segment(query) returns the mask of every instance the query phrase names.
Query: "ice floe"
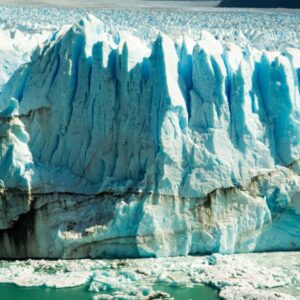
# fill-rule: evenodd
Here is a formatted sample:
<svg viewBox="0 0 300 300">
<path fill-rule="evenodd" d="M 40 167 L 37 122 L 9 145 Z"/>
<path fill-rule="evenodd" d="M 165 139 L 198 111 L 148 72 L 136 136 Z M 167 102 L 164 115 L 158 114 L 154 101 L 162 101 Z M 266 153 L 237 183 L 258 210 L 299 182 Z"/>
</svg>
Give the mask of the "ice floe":
<svg viewBox="0 0 300 300">
<path fill-rule="evenodd" d="M 214 254 L 210 256 L 203 256 L 156 259 L 97 260 L 64 260 L 52 261 L 42 260 L 0 261 L 0 283 L 12 283 L 22 286 L 46 286 L 56 288 L 62 288 L 83 285 L 98 299 L 118 299 L 122 294 L 123 299 L 149 299 L 158 292 L 154 289 L 156 284 L 163 283 L 171 286 L 184 287 L 190 287 L 200 284 L 210 285 L 220 290 L 220 296 L 226 299 L 300 299 L 300 252 L 281 252 L 273 253 L 227 255 Z"/>
</svg>

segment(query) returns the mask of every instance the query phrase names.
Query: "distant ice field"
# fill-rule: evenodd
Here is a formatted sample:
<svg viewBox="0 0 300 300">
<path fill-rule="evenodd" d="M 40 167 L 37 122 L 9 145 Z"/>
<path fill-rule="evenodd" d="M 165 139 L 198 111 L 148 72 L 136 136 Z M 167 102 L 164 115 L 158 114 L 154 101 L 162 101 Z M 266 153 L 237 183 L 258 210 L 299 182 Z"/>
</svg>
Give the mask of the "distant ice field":
<svg viewBox="0 0 300 300">
<path fill-rule="evenodd" d="M 100 1 L 99 8 L 64 8 L 43 6 L 44 1 L 28 1 L 20 0 L 13 3 L 34 3 L 39 4 L 34 6 L 26 5 L 0 5 L 0 28 L 18 29 L 30 33 L 39 33 L 43 30 L 53 31 L 61 28 L 62 25 L 73 23 L 89 14 L 93 14 L 104 22 L 111 32 L 117 34 L 120 30 L 133 31 L 145 39 L 150 41 L 156 38 L 159 32 L 165 33 L 176 39 L 183 35 L 190 35 L 194 40 L 201 39 L 201 30 L 208 30 L 221 40 L 237 42 L 240 46 L 249 44 L 260 49 L 272 50 L 283 49 L 289 46 L 298 48 L 300 44 L 300 10 L 289 10 L 223 9 L 211 7 L 197 7 L 201 1 L 186 2 L 184 7 L 181 1 L 138 1 L 142 4 L 129 5 L 135 1 L 127 1 L 127 8 L 122 8 L 121 1 Z M 87 7 L 91 3 L 96 3 L 96 1 L 72 1 L 76 7 L 78 3 L 86 3 Z M 53 0 L 48 3 L 70 4 L 70 0 L 61 2 Z M 2 0 L 0 3 L 11 2 L 7 0 Z M 139 9 L 145 6 L 149 8 Z"/>
<path fill-rule="evenodd" d="M 41 5 L 61 7 L 94 8 L 105 8 L 125 7 L 129 7 L 135 8 L 137 7 L 142 8 L 149 7 L 147 8 L 164 7 L 215 7 L 221 2 L 217 0 L 191 0 L 187 1 L 177 0 L 165 0 L 161 1 L 155 0 L 126 0 L 128 1 L 117 0 L 55 0 L 1 0 L 0 3 L 5 4 L 15 4 L 19 5 L 21 4 L 43 6 Z"/>
</svg>

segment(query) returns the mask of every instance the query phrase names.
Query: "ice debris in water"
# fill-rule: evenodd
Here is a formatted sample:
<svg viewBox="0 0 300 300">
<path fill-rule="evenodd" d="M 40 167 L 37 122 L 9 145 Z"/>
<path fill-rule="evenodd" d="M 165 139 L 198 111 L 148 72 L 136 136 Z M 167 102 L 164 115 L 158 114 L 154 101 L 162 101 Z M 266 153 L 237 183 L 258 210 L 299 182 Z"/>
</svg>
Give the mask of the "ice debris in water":
<svg viewBox="0 0 300 300">
<path fill-rule="evenodd" d="M 1 261 L 0 266 L 0 282 L 14 283 L 21 286 L 46 286 L 60 288 L 82 285 L 86 285 L 95 299 L 144 299 L 155 299 L 155 296 L 168 297 L 156 290 L 155 285 L 159 283 L 180 287 L 191 287 L 196 284 L 208 284 L 219 290 L 220 296 L 226 299 L 254 299 L 296 299 L 300 296 L 299 291 L 300 284 L 299 253 L 295 252 L 283 253 L 278 253 L 244 254 L 223 256 L 219 254 L 203 257 L 186 257 L 178 258 L 123 260 L 63 260 L 53 261 L 41 260 L 13 261 Z"/>
</svg>

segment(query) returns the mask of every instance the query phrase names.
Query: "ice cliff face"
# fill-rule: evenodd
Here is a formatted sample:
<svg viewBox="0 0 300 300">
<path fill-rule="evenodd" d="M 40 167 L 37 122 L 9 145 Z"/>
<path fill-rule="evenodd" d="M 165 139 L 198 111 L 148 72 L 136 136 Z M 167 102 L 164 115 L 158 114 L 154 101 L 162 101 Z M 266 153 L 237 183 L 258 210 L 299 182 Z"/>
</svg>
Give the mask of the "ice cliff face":
<svg viewBox="0 0 300 300">
<path fill-rule="evenodd" d="M 222 44 L 207 32 L 202 32 L 202 39 L 196 42 L 186 36 L 177 42 L 162 34 L 150 45 L 128 33 L 121 33 L 119 39 L 106 33 L 101 22 L 92 16 L 79 22 L 64 33 L 54 34 L 45 47 L 36 49 L 30 62 L 19 69 L 5 86 L 0 97 L 1 163 L 0 257 L 33 257 L 162 256 L 217 252 L 227 253 L 238 252 L 300 249 L 300 193 L 299 161 L 300 139 L 300 49 L 289 48 L 282 52 L 260 51 L 250 47 L 242 48 L 232 43 Z"/>
</svg>

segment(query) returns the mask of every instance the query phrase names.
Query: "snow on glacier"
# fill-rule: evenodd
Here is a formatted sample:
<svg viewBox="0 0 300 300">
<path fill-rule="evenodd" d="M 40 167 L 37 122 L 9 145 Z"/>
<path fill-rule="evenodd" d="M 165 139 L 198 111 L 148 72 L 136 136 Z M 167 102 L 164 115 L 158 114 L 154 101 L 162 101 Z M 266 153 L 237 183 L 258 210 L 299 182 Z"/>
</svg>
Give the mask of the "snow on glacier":
<svg viewBox="0 0 300 300">
<path fill-rule="evenodd" d="M 2 88 L 2 87 L 8 80 L 16 69 L 22 64 L 29 61 L 31 52 L 35 47 L 41 44 L 45 40 L 46 40 L 50 32 L 45 30 L 41 30 L 41 31 L 33 34 L 29 34 L 23 31 L 16 28 L 7 28 L 6 24 L 0 23 L 0 42 L 1 40 L 0 49 L 0 93 Z"/>
<path fill-rule="evenodd" d="M 1 130 L 10 133 L 1 136 L 1 144 L 4 149 L 13 141 L 13 152 L 7 152 L 10 171 L 1 173 L 2 187 L 1 204 L 5 209 L 1 211 L 0 256 L 5 257 L 28 257 L 171 256 L 213 252 L 229 253 L 238 252 L 299 249 L 299 139 L 299 68 L 300 50 L 296 48 L 272 51 L 256 49 L 249 44 L 243 46 L 230 41 L 220 41 L 207 31 L 202 31 L 200 41 L 184 36 L 176 40 L 161 31 L 151 43 L 133 32 L 121 31 L 118 35 L 111 34 L 104 23 L 91 15 L 70 27 L 66 27 L 33 52 L 30 62 L 20 67 L 3 88 L 0 98 L 2 114 L 18 99 L 18 112 L 1 121 Z M 19 138 L 29 136 L 20 142 L 11 135 L 12 119 L 18 126 Z M 21 241 L 22 248 L 15 246 L 24 225 L 26 229 Z M 17 191 L 19 196 L 12 202 L 12 194 Z"/>
</svg>

